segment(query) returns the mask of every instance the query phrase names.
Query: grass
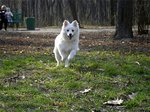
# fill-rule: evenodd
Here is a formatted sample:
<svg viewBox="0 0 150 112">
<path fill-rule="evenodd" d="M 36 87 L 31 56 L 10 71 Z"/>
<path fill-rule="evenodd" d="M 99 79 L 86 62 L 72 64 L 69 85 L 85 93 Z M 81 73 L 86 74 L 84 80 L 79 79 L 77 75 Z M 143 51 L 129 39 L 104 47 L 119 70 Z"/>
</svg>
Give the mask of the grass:
<svg viewBox="0 0 150 112">
<path fill-rule="evenodd" d="M 72 61 L 72 65 L 68 68 L 64 68 L 63 66 L 55 67 L 56 63 L 54 59 L 54 56 L 47 53 L 38 53 L 34 52 L 30 53 L 18 53 L 14 54 L 10 53 L 0 53 L 0 58 L 0 111 L 5 112 L 24 112 L 28 111 L 37 112 L 88 112 L 112 111 L 114 112 L 121 111 L 126 111 L 130 112 L 137 111 L 150 111 L 150 58 L 149 56 L 141 53 L 128 53 L 124 54 L 118 51 L 105 51 L 101 50 L 97 51 L 92 50 L 90 51 L 80 51 L 76 57 Z M 102 104 L 105 102 L 117 98 L 125 100 L 121 106 L 109 106 Z M 82 94 L 80 91 L 82 91 L 91 87 L 91 91 Z M 130 99 L 129 95 L 133 93 L 137 94 L 134 99 Z"/>
</svg>

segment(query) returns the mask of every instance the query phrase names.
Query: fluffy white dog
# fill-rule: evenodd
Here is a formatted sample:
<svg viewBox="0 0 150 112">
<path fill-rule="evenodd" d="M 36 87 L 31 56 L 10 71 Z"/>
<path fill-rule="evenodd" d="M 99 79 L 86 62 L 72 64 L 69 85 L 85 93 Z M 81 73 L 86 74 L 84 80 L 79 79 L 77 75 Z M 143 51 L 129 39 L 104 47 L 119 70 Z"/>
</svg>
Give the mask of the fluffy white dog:
<svg viewBox="0 0 150 112">
<path fill-rule="evenodd" d="M 57 66 L 59 66 L 61 62 L 65 62 L 65 67 L 68 67 L 69 65 L 69 61 L 74 58 L 74 57 L 79 49 L 79 34 L 80 34 L 78 22 L 76 20 L 71 23 L 68 22 L 70 21 L 65 20 L 63 23 L 62 29 L 59 35 L 56 37 L 55 42 L 54 49 L 53 51 L 55 55 L 55 58 L 57 62 Z"/>
</svg>

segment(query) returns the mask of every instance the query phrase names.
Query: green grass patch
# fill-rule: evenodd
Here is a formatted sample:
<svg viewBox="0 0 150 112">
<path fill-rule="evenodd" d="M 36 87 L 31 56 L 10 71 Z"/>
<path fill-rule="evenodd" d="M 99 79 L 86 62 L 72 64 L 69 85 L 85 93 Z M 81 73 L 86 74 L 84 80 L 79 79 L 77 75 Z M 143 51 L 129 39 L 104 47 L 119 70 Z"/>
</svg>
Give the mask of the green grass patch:
<svg viewBox="0 0 150 112">
<path fill-rule="evenodd" d="M 78 112 L 85 112 L 106 110 L 107 111 L 118 111 L 118 108 L 116 106 L 110 107 L 102 104 L 107 101 L 119 98 L 124 100 L 123 105 L 123 111 L 149 111 L 150 103 L 150 86 L 150 57 L 144 54 L 138 53 L 134 54 L 130 53 L 123 54 L 119 52 L 115 51 L 80 51 L 77 56 L 73 59 L 69 68 L 65 68 L 62 66 L 56 68 L 56 62 L 53 55 L 32 53 L 33 54 L 1 54 L 0 57 L 0 107 L 0 111 L 13 111 L 17 112 L 22 111 L 40 111 L 38 112 L 48 111 L 71 112 L 69 111 Z M 133 99 L 128 98 L 131 93 L 138 93 Z M 80 92 L 90 88 L 92 89 L 89 92 L 85 93 Z"/>
</svg>

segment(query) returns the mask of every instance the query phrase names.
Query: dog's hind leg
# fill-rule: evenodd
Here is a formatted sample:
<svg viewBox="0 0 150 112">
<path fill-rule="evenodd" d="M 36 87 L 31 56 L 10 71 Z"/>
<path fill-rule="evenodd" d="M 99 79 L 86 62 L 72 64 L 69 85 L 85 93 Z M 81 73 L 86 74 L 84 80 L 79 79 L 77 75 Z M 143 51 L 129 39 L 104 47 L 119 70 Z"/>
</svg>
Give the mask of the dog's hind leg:
<svg viewBox="0 0 150 112">
<path fill-rule="evenodd" d="M 59 66 L 61 62 L 61 57 L 57 49 L 55 48 L 54 50 L 55 58 L 57 62 L 57 66 Z"/>
</svg>

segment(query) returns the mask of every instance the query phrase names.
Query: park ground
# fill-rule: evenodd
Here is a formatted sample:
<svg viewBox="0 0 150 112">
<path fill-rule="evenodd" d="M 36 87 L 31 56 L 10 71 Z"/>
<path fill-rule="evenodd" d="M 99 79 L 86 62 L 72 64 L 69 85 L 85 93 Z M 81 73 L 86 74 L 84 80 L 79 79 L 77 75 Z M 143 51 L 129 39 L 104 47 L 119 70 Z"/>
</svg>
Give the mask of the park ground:
<svg viewBox="0 0 150 112">
<path fill-rule="evenodd" d="M 150 110 L 150 60 L 150 35 L 144 35 L 138 36 L 135 30 L 133 39 L 113 40 L 112 36 L 114 35 L 114 28 L 108 27 L 107 28 L 101 27 L 96 29 L 81 29 L 80 42 L 80 50 L 74 59 L 73 59 L 69 68 L 65 68 L 62 66 L 56 68 L 56 62 L 54 58 L 53 51 L 54 40 L 60 31 L 60 28 L 38 28 L 34 31 L 28 31 L 24 29 L 3 31 L 0 32 L 0 111 L 18 112 L 24 111 L 31 112 L 37 111 L 42 112 L 112 112 L 110 111 L 117 112 L 119 111 L 124 112 L 149 112 Z M 116 101 L 117 99 L 122 100 L 122 104 L 109 104 L 108 101 Z"/>
</svg>

